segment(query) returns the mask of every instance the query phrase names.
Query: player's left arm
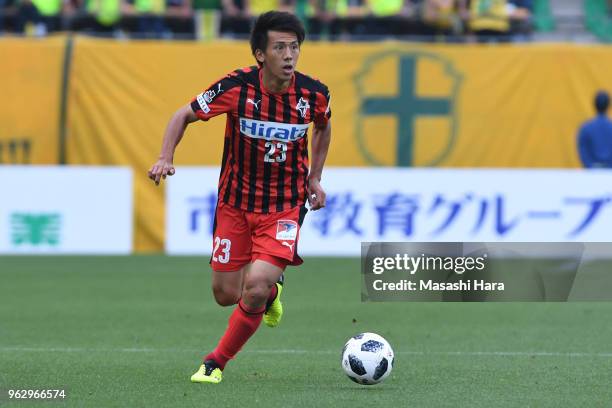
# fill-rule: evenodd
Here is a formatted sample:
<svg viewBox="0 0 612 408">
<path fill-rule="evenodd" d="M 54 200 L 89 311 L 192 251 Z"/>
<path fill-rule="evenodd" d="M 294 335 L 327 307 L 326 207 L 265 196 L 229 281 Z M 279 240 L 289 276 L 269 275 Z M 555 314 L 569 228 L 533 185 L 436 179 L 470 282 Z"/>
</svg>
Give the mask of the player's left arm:
<svg viewBox="0 0 612 408">
<path fill-rule="evenodd" d="M 317 98 L 317 104 L 315 111 L 314 126 L 312 136 L 311 168 L 309 173 L 308 188 L 308 199 L 311 210 L 317 210 L 325 206 L 326 195 L 320 183 L 323 169 L 330 143 L 331 137 L 331 124 L 330 120 L 331 114 L 329 93 L 326 88 L 324 93 Z"/>
<path fill-rule="evenodd" d="M 311 210 L 317 210 L 325 206 L 326 195 L 320 183 L 324 164 L 327 156 L 331 138 L 331 122 L 328 121 L 324 126 L 318 127 L 315 125 L 313 131 L 311 159 L 311 167 L 309 175 L 308 192 L 308 198 Z"/>
</svg>

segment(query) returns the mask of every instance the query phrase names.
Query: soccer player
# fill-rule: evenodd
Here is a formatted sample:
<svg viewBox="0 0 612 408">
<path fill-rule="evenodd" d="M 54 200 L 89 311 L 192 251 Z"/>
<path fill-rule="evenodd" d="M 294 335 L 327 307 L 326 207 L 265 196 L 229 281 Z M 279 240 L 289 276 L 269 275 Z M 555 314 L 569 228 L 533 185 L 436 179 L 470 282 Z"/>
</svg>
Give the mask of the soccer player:
<svg viewBox="0 0 612 408">
<path fill-rule="evenodd" d="M 306 200 L 313 211 L 325 206 L 325 193 L 320 184 L 321 176 L 330 141 L 330 97 L 327 87 L 317 80 L 295 70 L 305 33 L 302 24 L 294 15 L 284 12 L 271 11 L 261 15 L 255 23 L 250 40 L 251 49 L 258 65 L 236 70 L 217 81 L 174 114 L 166 129 L 159 159 L 150 169 L 148 175 L 157 185 L 163 179 L 174 174 L 173 154 L 188 125 L 198 119 L 206 121 L 225 112 L 227 118 L 213 235 L 213 250 L 211 258 L 213 295 L 220 306 L 237 305 L 229 319 L 228 327 L 214 350 L 204 357 L 203 364 L 191 378 L 192 382 L 220 383 L 226 363 L 233 358 L 259 327 L 262 319 L 267 326 L 277 326 L 282 316 L 281 292 L 283 271 L 289 265 L 301 265 L 302 259 L 296 254 L 300 228 L 306 212 Z M 307 134 L 310 123 L 314 123 L 312 134 L 312 159 L 310 172 Z"/>
</svg>

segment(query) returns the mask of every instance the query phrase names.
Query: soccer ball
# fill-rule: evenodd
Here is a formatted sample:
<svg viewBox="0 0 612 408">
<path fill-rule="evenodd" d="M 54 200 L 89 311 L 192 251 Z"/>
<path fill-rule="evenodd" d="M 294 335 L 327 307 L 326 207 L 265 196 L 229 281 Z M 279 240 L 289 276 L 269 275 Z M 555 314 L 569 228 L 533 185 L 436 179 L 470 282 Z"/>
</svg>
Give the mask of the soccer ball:
<svg viewBox="0 0 612 408">
<path fill-rule="evenodd" d="M 374 333 L 361 333 L 349 339 L 342 350 L 342 368 L 350 379 L 357 383 L 365 385 L 371 385 L 379 383 L 389 376 L 392 370 L 394 359 L 394 353 L 389 343 L 381 336 Z"/>
</svg>

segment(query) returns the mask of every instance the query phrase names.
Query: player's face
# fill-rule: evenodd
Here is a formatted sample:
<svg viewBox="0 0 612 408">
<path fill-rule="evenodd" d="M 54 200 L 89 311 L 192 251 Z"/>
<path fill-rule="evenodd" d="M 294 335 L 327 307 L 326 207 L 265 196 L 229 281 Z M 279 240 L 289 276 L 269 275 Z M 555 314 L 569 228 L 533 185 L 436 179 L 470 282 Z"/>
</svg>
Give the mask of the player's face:
<svg viewBox="0 0 612 408">
<path fill-rule="evenodd" d="M 260 55 L 263 60 L 259 61 L 264 63 L 264 67 L 274 76 L 283 81 L 290 80 L 296 67 L 300 51 L 300 46 L 297 37 L 295 33 L 291 33 L 272 31 L 268 31 L 268 43 L 265 52 Z"/>
</svg>

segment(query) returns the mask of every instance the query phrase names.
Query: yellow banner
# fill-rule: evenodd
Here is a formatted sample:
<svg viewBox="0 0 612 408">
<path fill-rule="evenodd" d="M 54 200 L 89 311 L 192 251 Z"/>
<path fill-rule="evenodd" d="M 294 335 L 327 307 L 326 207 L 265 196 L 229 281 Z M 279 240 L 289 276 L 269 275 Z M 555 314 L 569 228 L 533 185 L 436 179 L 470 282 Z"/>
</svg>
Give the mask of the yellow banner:
<svg viewBox="0 0 612 408">
<path fill-rule="evenodd" d="M 546 45 L 502 46 L 463 45 L 459 46 L 414 45 L 397 43 L 367 44 L 329 44 L 305 43 L 298 69 L 317 77 L 329 86 L 332 96 L 333 139 L 327 164 L 338 166 L 545 167 L 567 168 L 579 166 L 575 137 L 578 125 L 592 115 L 591 99 L 598 88 L 612 89 L 612 79 L 606 67 L 612 64 L 612 48 L 605 46 Z M 173 112 L 227 72 L 255 63 L 247 43 L 222 42 L 206 44 L 191 43 L 119 42 L 79 38 L 75 44 L 69 94 L 68 161 L 75 164 L 117 164 L 134 166 L 136 178 L 136 249 L 141 250 L 160 250 L 163 246 L 164 214 L 163 187 L 156 187 L 146 179 L 146 171 L 158 156 L 164 129 Z M 207 123 L 200 122 L 190 126 L 175 155 L 175 165 L 220 165 L 226 118 L 218 117 Z"/>
<path fill-rule="evenodd" d="M 0 38 L 0 164 L 58 164 L 60 99 L 61 95 L 62 69 L 65 45 L 65 40 L 61 38 L 53 38 L 44 40 L 30 39 Z"/>
</svg>

